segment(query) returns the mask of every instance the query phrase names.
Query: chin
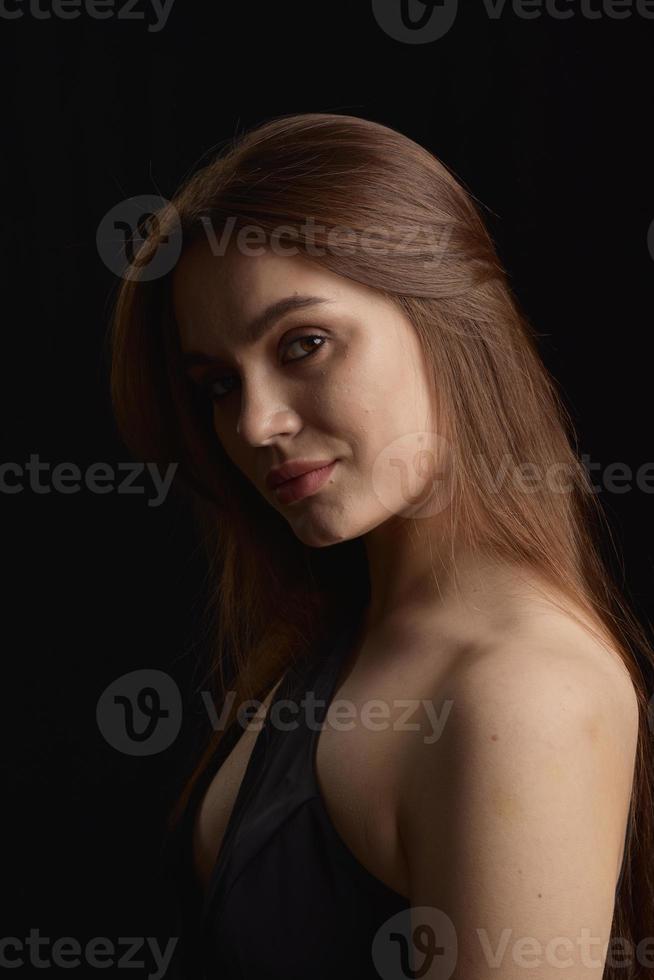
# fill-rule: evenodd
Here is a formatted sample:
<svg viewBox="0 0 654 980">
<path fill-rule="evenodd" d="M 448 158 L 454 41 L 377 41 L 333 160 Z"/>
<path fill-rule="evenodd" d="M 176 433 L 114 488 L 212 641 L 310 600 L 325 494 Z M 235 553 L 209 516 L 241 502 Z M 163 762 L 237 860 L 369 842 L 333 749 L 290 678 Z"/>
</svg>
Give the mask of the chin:
<svg viewBox="0 0 654 980">
<path fill-rule="evenodd" d="M 350 533 L 345 521 L 342 516 L 336 515 L 331 519 L 308 513 L 293 515 L 285 515 L 296 537 L 305 545 L 312 548 L 322 548 L 337 544 L 358 536 L 356 531 Z"/>
</svg>

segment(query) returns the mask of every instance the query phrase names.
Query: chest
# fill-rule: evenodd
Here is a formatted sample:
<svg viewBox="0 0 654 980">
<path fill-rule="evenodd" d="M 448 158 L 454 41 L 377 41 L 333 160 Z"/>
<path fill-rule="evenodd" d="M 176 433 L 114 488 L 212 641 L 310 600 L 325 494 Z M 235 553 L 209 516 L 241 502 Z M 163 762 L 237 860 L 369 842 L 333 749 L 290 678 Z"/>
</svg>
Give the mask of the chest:
<svg viewBox="0 0 654 980">
<path fill-rule="evenodd" d="M 367 871 L 400 894 L 408 895 L 408 877 L 398 837 L 395 816 L 402 752 L 402 737 L 398 738 L 398 719 L 405 724 L 416 723 L 418 713 L 413 705 L 392 705 L 397 699 L 396 678 L 379 676 L 369 681 L 357 675 L 338 679 L 322 729 L 317 734 L 313 766 L 322 806 L 343 844 Z M 274 688 L 256 717 L 244 731 L 210 783 L 198 807 L 193 834 L 193 856 L 196 875 L 205 891 L 218 856 L 233 808 L 264 717 L 275 693 Z"/>
</svg>

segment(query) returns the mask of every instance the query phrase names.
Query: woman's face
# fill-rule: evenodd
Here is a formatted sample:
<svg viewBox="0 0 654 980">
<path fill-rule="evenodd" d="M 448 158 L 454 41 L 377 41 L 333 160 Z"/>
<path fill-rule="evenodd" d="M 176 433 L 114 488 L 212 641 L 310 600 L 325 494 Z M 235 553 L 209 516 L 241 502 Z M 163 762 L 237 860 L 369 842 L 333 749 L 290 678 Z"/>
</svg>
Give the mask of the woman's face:
<svg viewBox="0 0 654 980">
<path fill-rule="evenodd" d="M 360 536 L 396 515 L 415 516 L 415 497 L 427 484 L 433 426 L 428 374 L 417 336 L 410 321 L 391 303 L 373 289 L 327 271 L 303 256 L 278 254 L 268 249 L 257 255 L 241 252 L 231 245 L 222 256 L 213 255 L 206 241 L 199 241 L 185 250 L 173 274 L 173 303 L 189 378 L 212 400 L 215 432 L 228 456 L 273 508 L 283 515 L 303 544 L 319 547 Z M 332 468 L 316 475 L 274 490 L 265 482 L 269 469 L 289 461 L 335 462 Z M 260 320 L 272 307 L 273 315 Z"/>
</svg>

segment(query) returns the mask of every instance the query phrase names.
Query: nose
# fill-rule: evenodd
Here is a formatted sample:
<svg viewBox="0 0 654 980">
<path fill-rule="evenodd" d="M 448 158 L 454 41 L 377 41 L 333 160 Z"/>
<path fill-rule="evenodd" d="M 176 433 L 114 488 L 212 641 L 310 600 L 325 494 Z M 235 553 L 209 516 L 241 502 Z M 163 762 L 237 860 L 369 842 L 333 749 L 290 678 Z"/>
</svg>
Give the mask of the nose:
<svg viewBox="0 0 654 980">
<path fill-rule="evenodd" d="M 301 428 L 301 421 L 297 412 L 288 403 L 288 398 L 280 391 L 270 384 L 260 381 L 248 384 L 242 383 L 240 410 L 236 428 L 237 435 L 251 446 L 260 446 L 281 435 L 292 435 Z"/>
</svg>

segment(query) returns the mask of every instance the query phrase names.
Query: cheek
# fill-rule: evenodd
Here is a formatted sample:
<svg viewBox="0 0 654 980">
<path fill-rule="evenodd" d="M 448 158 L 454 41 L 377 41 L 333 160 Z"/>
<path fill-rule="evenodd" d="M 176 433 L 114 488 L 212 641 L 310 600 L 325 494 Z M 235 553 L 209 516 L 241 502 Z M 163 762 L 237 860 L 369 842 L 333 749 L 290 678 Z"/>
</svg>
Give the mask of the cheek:
<svg viewBox="0 0 654 980">
<path fill-rule="evenodd" d="M 389 368 L 386 362 L 381 362 L 378 371 L 371 369 L 363 380 L 354 385 L 341 385 L 334 396 L 333 415 L 352 430 L 361 434 L 368 442 L 376 445 L 384 441 L 391 441 L 397 434 L 412 431 L 419 427 L 421 398 L 414 376 L 410 376 L 400 368 Z"/>
<path fill-rule="evenodd" d="M 430 383 L 421 367 L 405 356 L 375 359 L 377 363 L 368 362 L 369 368 L 355 386 L 341 386 L 334 410 L 338 426 L 346 433 L 354 454 L 354 461 L 359 474 L 369 480 L 374 493 L 390 512 L 394 512 L 419 489 L 427 465 L 433 465 L 433 417 L 431 412 Z"/>
</svg>

